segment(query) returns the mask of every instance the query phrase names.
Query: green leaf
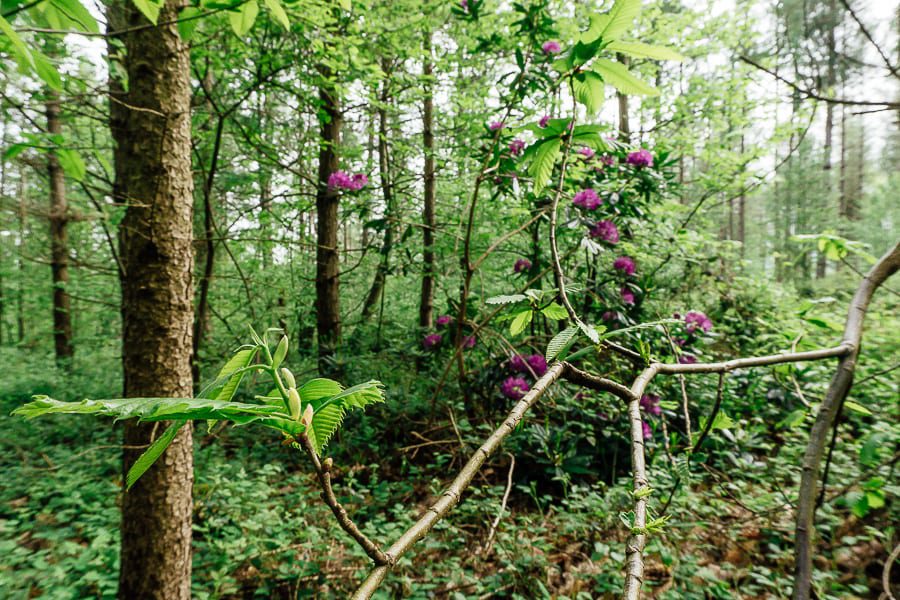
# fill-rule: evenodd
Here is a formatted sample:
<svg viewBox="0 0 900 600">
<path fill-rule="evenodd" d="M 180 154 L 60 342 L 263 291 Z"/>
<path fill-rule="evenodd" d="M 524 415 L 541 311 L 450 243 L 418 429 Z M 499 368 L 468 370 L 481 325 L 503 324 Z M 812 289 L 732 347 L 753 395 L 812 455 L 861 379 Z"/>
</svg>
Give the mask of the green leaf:
<svg viewBox="0 0 900 600">
<path fill-rule="evenodd" d="M 593 344 L 598 344 L 600 340 L 599 333 L 597 329 L 592 325 L 588 324 L 578 321 L 577 324 L 583 333 L 590 339 Z M 605 330 L 605 326 L 601 329 Z"/>
<path fill-rule="evenodd" d="M 190 41 L 196 28 L 200 19 L 198 17 L 202 12 L 199 7 L 191 6 L 187 6 L 180 11 L 179 15 L 178 28 L 181 39 L 185 41 Z"/>
<path fill-rule="evenodd" d="M 342 9 L 349 12 L 352 8 L 351 4 L 351 0 L 338 0 L 338 2 Z"/>
<path fill-rule="evenodd" d="M 639 16 L 641 9 L 641 0 L 617 0 L 608 13 L 608 20 L 605 26 L 600 33 L 600 37 L 606 42 L 615 41 L 630 28 L 635 20 Z"/>
<path fill-rule="evenodd" d="M 610 21 L 610 13 L 604 14 L 592 14 L 589 19 L 589 25 L 588 29 L 582 32 L 579 36 L 577 41 L 586 44 L 590 44 L 598 40 Z"/>
<path fill-rule="evenodd" d="M 82 181 L 86 173 L 86 167 L 79 153 L 71 149 L 59 148 L 55 152 L 60 164 L 66 173 L 76 181 Z"/>
<path fill-rule="evenodd" d="M 161 434 L 133 464 L 126 475 L 126 486 L 129 491 L 134 484 L 154 463 L 164 452 L 173 441 L 181 427 L 185 425 L 186 421 L 181 421 L 172 424 Z"/>
<path fill-rule="evenodd" d="M 77 0 L 50 0 L 49 4 L 60 13 L 65 16 L 67 20 L 75 25 L 83 31 L 94 33 L 99 33 L 99 27 L 95 19 L 85 7 Z"/>
<path fill-rule="evenodd" d="M 563 349 L 577 336 L 579 329 L 578 325 L 572 325 L 555 335 L 548 344 L 545 355 L 547 362 L 558 356 Z"/>
<path fill-rule="evenodd" d="M 280 367 L 287 355 L 289 343 L 287 336 L 282 336 L 276 348 L 272 361 L 271 367 L 276 370 Z"/>
<path fill-rule="evenodd" d="M 554 320 L 562 320 L 568 318 L 568 313 L 565 308 L 556 302 L 553 302 L 541 309 L 541 313 L 548 318 Z"/>
<path fill-rule="evenodd" d="M 539 193 L 546 185 L 549 181 L 552 174 L 553 168 L 560 151 L 562 140 L 557 137 L 540 142 L 533 161 L 529 167 L 528 171 L 534 180 L 534 190 L 535 194 Z"/>
<path fill-rule="evenodd" d="M 21 71 L 26 73 L 33 72 L 45 82 L 52 90 L 62 91 L 62 83 L 59 73 L 49 59 L 36 48 L 30 49 L 10 24 L 0 15 L 0 31 L 10 40 L 12 53 Z"/>
<path fill-rule="evenodd" d="M 625 66 L 620 63 L 606 59 L 601 58 L 594 61 L 592 65 L 592 69 L 603 78 L 605 82 L 611 85 L 624 94 L 629 95 L 658 95 L 659 91 L 656 88 L 634 76 Z"/>
<path fill-rule="evenodd" d="M 864 406 L 853 401 L 845 400 L 844 405 L 849 410 L 865 415 L 874 415 L 869 409 Z"/>
<path fill-rule="evenodd" d="M 573 81 L 573 89 L 576 101 L 584 105 L 589 116 L 593 115 L 601 108 L 604 98 L 604 80 L 597 74 L 590 71 L 575 74 Z"/>
<path fill-rule="evenodd" d="M 634 57 L 680 62 L 684 60 L 684 57 L 675 51 L 665 47 L 651 45 L 639 42 L 614 41 L 606 46 L 607 50 L 613 51 Z"/>
<path fill-rule="evenodd" d="M 237 351 L 221 369 L 214 381 L 209 384 L 200 392 L 199 397 L 227 401 L 232 399 L 246 372 L 245 369 L 251 365 L 259 349 L 255 346 L 247 346 Z"/>
<path fill-rule="evenodd" d="M 267 7 L 271 12 L 275 18 L 286 30 L 290 30 L 290 22 L 288 16 L 279 0 L 264 0 Z"/>
<path fill-rule="evenodd" d="M 317 378 L 307 382 L 298 389 L 303 403 L 313 403 L 314 413 L 311 430 L 306 432 L 317 453 L 321 452 L 341 424 L 347 409 L 356 408 L 363 409 L 370 404 L 384 402 L 382 384 L 377 381 L 369 381 L 343 390 L 338 382 L 323 378 Z"/>
<path fill-rule="evenodd" d="M 132 0 L 134 4 L 143 15 L 152 23 L 156 25 L 158 21 L 159 15 L 162 5 L 154 0 Z"/>
<path fill-rule="evenodd" d="M 518 313 L 512 321 L 509 330 L 511 336 L 515 336 L 522 332 L 532 320 L 533 314 L 531 309 L 527 309 Z"/>
<path fill-rule="evenodd" d="M 486 300 L 486 304 L 497 305 L 517 303 L 527 299 L 526 295 L 520 294 L 516 294 L 512 295 L 503 295 L 492 297 Z"/>
<path fill-rule="evenodd" d="M 258 4 L 256 0 L 249 0 L 240 6 L 239 10 L 230 12 L 229 17 L 232 28 L 239 37 L 243 37 L 252 27 L 258 15 L 259 9 Z"/>
</svg>

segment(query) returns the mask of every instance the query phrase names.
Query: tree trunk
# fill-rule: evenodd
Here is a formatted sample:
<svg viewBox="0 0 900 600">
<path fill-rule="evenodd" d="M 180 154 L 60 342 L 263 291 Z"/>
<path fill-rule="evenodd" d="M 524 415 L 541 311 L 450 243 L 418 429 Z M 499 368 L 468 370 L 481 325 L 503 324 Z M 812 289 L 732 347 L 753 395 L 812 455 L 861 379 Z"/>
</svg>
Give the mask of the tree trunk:
<svg viewBox="0 0 900 600">
<path fill-rule="evenodd" d="M 630 143 L 631 134 L 628 107 L 628 96 L 617 90 L 616 95 L 618 103 L 618 122 L 619 138 L 622 143 Z M 628 67 L 628 58 L 621 54 L 617 54 L 617 60 L 624 65 Z"/>
<path fill-rule="evenodd" d="M 129 1 L 113 4 L 108 11 L 110 29 L 131 29 L 121 37 L 124 47 L 123 65 L 127 78 L 127 93 L 122 82 L 111 78 L 110 90 L 120 100 L 110 102 L 110 126 L 116 146 L 114 198 L 128 207 L 119 229 L 120 251 L 124 272 L 121 278 L 122 298 L 124 392 L 126 397 L 190 397 L 192 393 L 191 360 L 192 349 L 193 185 L 191 169 L 190 69 L 188 48 L 180 39 L 176 22 L 179 3 L 169 0 L 159 14 L 159 26 L 151 26 Z M 184 426 L 166 452 L 122 499 L 121 554 L 118 596 L 123 599 L 189 600 L 190 596 L 192 502 L 192 429 Z M 125 422 L 123 465 L 125 472 L 165 424 L 141 424 Z"/>
<path fill-rule="evenodd" d="M 430 29 L 425 35 L 424 45 L 425 61 L 423 65 L 423 72 L 425 91 L 423 102 L 424 192 L 423 207 L 423 268 L 419 312 L 419 326 L 423 328 L 433 327 L 434 295 L 434 266 L 435 258 L 434 249 L 435 203 L 436 196 L 435 177 L 433 117 L 433 86 L 432 37 Z"/>
<path fill-rule="evenodd" d="M 17 212 L 18 222 L 19 253 L 17 259 L 17 269 L 18 273 L 16 314 L 17 334 L 17 343 L 23 343 L 25 336 L 25 266 L 23 254 L 25 250 L 27 203 L 27 192 L 26 171 L 21 171 L 17 194 L 19 203 Z"/>
<path fill-rule="evenodd" d="M 71 360 L 74 354 L 70 299 L 67 289 L 69 282 L 68 263 L 67 204 L 64 172 L 54 151 L 47 153 L 47 168 L 50 190 L 49 225 L 50 229 L 51 265 L 53 288 L 53 330 L 56 360 L 58 364 L 71 367 Z M 50 92 L 46 107 L 47 131 L 52 135 L 61 135 L 60 105 L 58 92 Z"/>
<path fill-rule="evenodd" d="M 738 199 L 737 239 L 741 244 L 740 251 L 740 255 L 742 259 L 747 255 L 745 251 L 746 245 L 746 188 L 742 186 L 741 192 Z M 742 134 L 740 142 L 740 150 L 742 158 L 745 151 L 745 139 Z"/>
<path fill-rule="evenodd" d="M 339 194 L 336 189 L 329 189 L 328 180 L 332 173 L 338 170 L 339 162 L 336 150 L 340 140 L 342 116 L 336 91 L 329 81 L 332 74 L 326 66 L 319 69 L 323 78 L 319 93 L 324 115 L 321 124 L 321 136 L 318 161 L 318 185 L 316 197 L 317 216 L 316 297 L 316 306 L 318 349 L 318 368 L 321 375 L 335 374 L 336 370 L 333 358 L 340 341 L 341 327 L 339 292 L 340 259 L 338 245 L 338 220 Z"/>
</svg>

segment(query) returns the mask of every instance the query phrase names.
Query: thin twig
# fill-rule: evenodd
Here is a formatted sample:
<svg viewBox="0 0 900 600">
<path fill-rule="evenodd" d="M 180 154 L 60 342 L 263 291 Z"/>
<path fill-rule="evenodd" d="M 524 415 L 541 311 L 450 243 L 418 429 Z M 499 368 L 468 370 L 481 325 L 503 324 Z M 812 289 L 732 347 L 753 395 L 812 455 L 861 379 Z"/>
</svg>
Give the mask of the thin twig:
<svg viewBox="0 0 900 600">
<path fill-rule="evenodd" d="M 506 508 L 508 499 L 513 483 L 513 475 L 515 464 L 515 456 L 511 453 L 507 453 L 510 459 L 510 464 L 507 479 L 507 485 L 503 494 L 499 511 L 490 528 L 486 541 L 477 554 L 483 556 L 489 553 L 492 547 L 495 534 Z"/>
</svg>

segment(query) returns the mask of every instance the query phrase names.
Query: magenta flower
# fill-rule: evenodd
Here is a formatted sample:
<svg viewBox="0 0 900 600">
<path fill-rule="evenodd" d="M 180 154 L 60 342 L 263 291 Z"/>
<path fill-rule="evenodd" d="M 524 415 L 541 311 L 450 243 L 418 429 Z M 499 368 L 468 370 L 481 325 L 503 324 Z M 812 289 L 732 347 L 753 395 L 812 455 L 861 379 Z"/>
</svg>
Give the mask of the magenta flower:
<svg viewBox="0 0 900 600">
<path fill-rule="evenodd" d="M 474 347 L 476 343 L 476 339 L 475 336 L 468 336 L 462 340 L 462 347 L 465 349 L 470 349 Z"/>
<path fill-rule="evenodd" d="M 653 155 L 647 150 L 642 148 L 639 150 L 628 154 L 626 161 L 629 164 L 638 167 L 649 167 L 653 166 Z"/>
<path fill-rule="evenodd" d="M 370 182 L 365 174 L 359 173 L 352 175 L 352 180 L 350 185 L 350 189 L 357 191 L 361 189 Z"/>
<path fill-rule="evenodd" d="M 633 292 L 628 288 L 623 286 L 620 290 L 620 294 L 623 301 L 625 305 L 635 305 L 635 296 Z"/>
<path fill-rule="evenodd" d="M 594 150 L 589 147 L 585 146 L 578 149 L 578 153 L 588 159 L 592 158 L 595 154 Z"/>
<path fill-rule="evenodd" d="M 446 326 L 452 321 L 452 317 L 449 315 L 439 315 L 435 321 L 437 326 Z"/>
<path fill-rule="evenodd" d="M 573 204 L 574 204 L 587 210 L 594 210 L 602 204 L 602 201 L 597 194 L 592 188 L 587 188 L 576 193 L 573 198 Z"/>
<path fill-rule="evenodd" d="M 614 321 L 618 320 L 618 316 L 616 312 L 612 311 L 606 311 L 601 315 L 601 319 L 605 321 Z M 632 302 L 633 300 L 633 294 L 632 296 Z"/>
<path fill-rule="evenodd" d="M 535 374 L 539 377 L 545 375 L 548 365 L 543 355 L 536 354 L 525 357 L 525 360 Z"/>
<path fill-rule="evenodd" d="M 327 184 L 329 189 L 343 189 L 357 191 L 369 183 L 366 175 L 361 173 L 355 174 L 351 176 L 343 171 L 339 170 L 334 172 L 329 176 Z"/>
<path fill-rule="evenodd" d="M 468 0 L 461 0 L 460 3 L 460 5 L 463 11 L 469 11 Z"/>
<path fill-rule="evenodd" d="M 504 128 L 505 124 L 504 122 L 500 121 L 492 121 L 489 125 L 489 130 L 494 131 Z"/>
<path fill-rule="evenodd" d="M 541 128 L 545 128 L 548 124 L 550 119 L 551 119 L 550 115 L 546 115 L 542 116 L 537 125 Z"/>
<path fill-rule="evenodd" d="M 518 274 L 520 273 L 529 271 L 532 267 L 531 263 L 528 259 L 520 258 L 514 264 L 514 273 Z"/>
<path fill-rule="evenodd" d="M 597 222 L 589 231 L 590 238 L 600 238 L 601 240 L 613 245 L 617 244 L 619 241 L 619 232 L 615 224 L 609 220 L 602 220 Z"/>
<path fill-rule="evenodd" d="M 560 44 L 556 41 L 547 41 L 542 45 L 542 49 L 545 54 L 556 54 L 560 52 L 561 48 Z"/>
<path fill-rule="evenodd" d="M 630 257 L 624 256 L 620 256 L 613 261 L 613 268 L 628 276 L 634 275 L 636 268 L 635 262 Z"/>
<path fill-rule="evenodd" d="M 662 409 L 660 405 L 660 397 L 653 394 L 644 394 L 640 400 L 640 407 L 646 412 L 654 416 L 658 416 L 662 414 Z"/>
<path fill-rule="evenodd" d="M 684 354 L 678 358 L 678 364 L 694 364 L 697 362 L 697 358 L 695 356 L 688 354 Z"/>
<path fill-rule="evenodd" d="M 646 421 L 642 421 L 642 432 L 644 440 L 647 440 L 651 438 L 653 434 L 652 428 L 650 426 Z"/>
<path fill-rule="evenodd" d="M 426 350 L 430 350 L 436 347 L 441 344 L 442 340 L 442 335 L 437 333 L 426 335 L 423 341 L 423 345 Z"/>
<path fill-rule="evenodd" d="M 713 325 L 711 320 L 703 313 L 698 311 L 689 311 L 684 317 L 687 333 L 694 333 L 698 328 L 705 332 L 709 332 L 712 328 Z"/>
<path fill-rule="evenodd" d="M 509 365 L 512 371 L 517 372 L 523 373 L 528 372 L 528 365 L 526 359 L 521 354 L 516 354 L 511 357 L 509 361 Z"/>
<path fill-rule="evenodd" d="M 605 165 L 607 166 L 611 166 L 615 164 L 615 159 L 611 156 L 605 154 L 600 157 L 601 162 Z"/>
<path fill-rule="evenodd" d="M 506 397 L 512 400 L 519 400 L 524 397 L 526 393 L 530 390 L 530 386 L 524 378 L 511 376 L 504 380 L 501 385 L 501 393 Z"/>
<path fill-rule="evenodd" d="M 510 141 L 509 148 L 510 152 L 513 156 L 517 156 L 521 154 L 525 147 L 525 142 L 522 140 L 517 138 Z"/>
</svg>

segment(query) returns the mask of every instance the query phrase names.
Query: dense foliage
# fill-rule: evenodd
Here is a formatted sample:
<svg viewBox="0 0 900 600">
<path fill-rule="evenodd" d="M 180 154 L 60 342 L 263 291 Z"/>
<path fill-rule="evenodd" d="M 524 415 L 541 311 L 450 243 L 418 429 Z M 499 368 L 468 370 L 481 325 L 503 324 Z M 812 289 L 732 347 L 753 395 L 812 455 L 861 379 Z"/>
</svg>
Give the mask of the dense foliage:
<svg viewBox="0 0 900 600">
<path fill-rule="evenodd" d="M 460 504 L 394 564 L 378 598 L 617 598 L 634 536 L 644 537 L 643 593 L 662 598 L 785 597 L 793 587 L 796 507 L 805 449 L 837 363 L 832 359 L 655 378 L 633 401 L 562 379 L 543 386 L 557 360 L 628 386 L 648 363 L 686 365 L 833 347 L 841 342 L 850 301 L 863 275 L 897 241 L 897 71 L 893 62 L 897 13 L 853 3 L 740 0 L 736 4 L 625 0 L 590 3 L 399 0 L 193 2 L 177 9 L 177 33 L 190 57 L 194 292 L 191 370 L 194 398 L 123 398 L 121 283 L 128 278 L 119 237 L 134 199 L 122 199 L 111 120 L 124 103 L 127 29 L 111 7 L 74 1 L 2 2 L 0 129 L 0 355 L 9 367 L 1 377 L 0 597 L 115 598 L 119 584 L 121 499 L 185 427 L 194 433 L 192 598 L 347 598 L 384 555 L 364 542 L 387 547 L 413 525 L 522 398 L 541 396 L 473 479 Z M 879 597 L 887 557 L 900 541 L 896 467 L 900 456 L 897 283 L 888 280 L 870 304 L 853 386 L 832 427 L 817 505 L 813 589 L 819 598 Z M 163 423 L 123 471 L 121 419 Z M 163 28 L 171 2 L 133 0 L 141 30 Z M 632 480 L 635 445 L 646 457 L 647 485 Z M 148 365 L 166 365 L 167 356 L 147 356 Z"/>
</svg>

